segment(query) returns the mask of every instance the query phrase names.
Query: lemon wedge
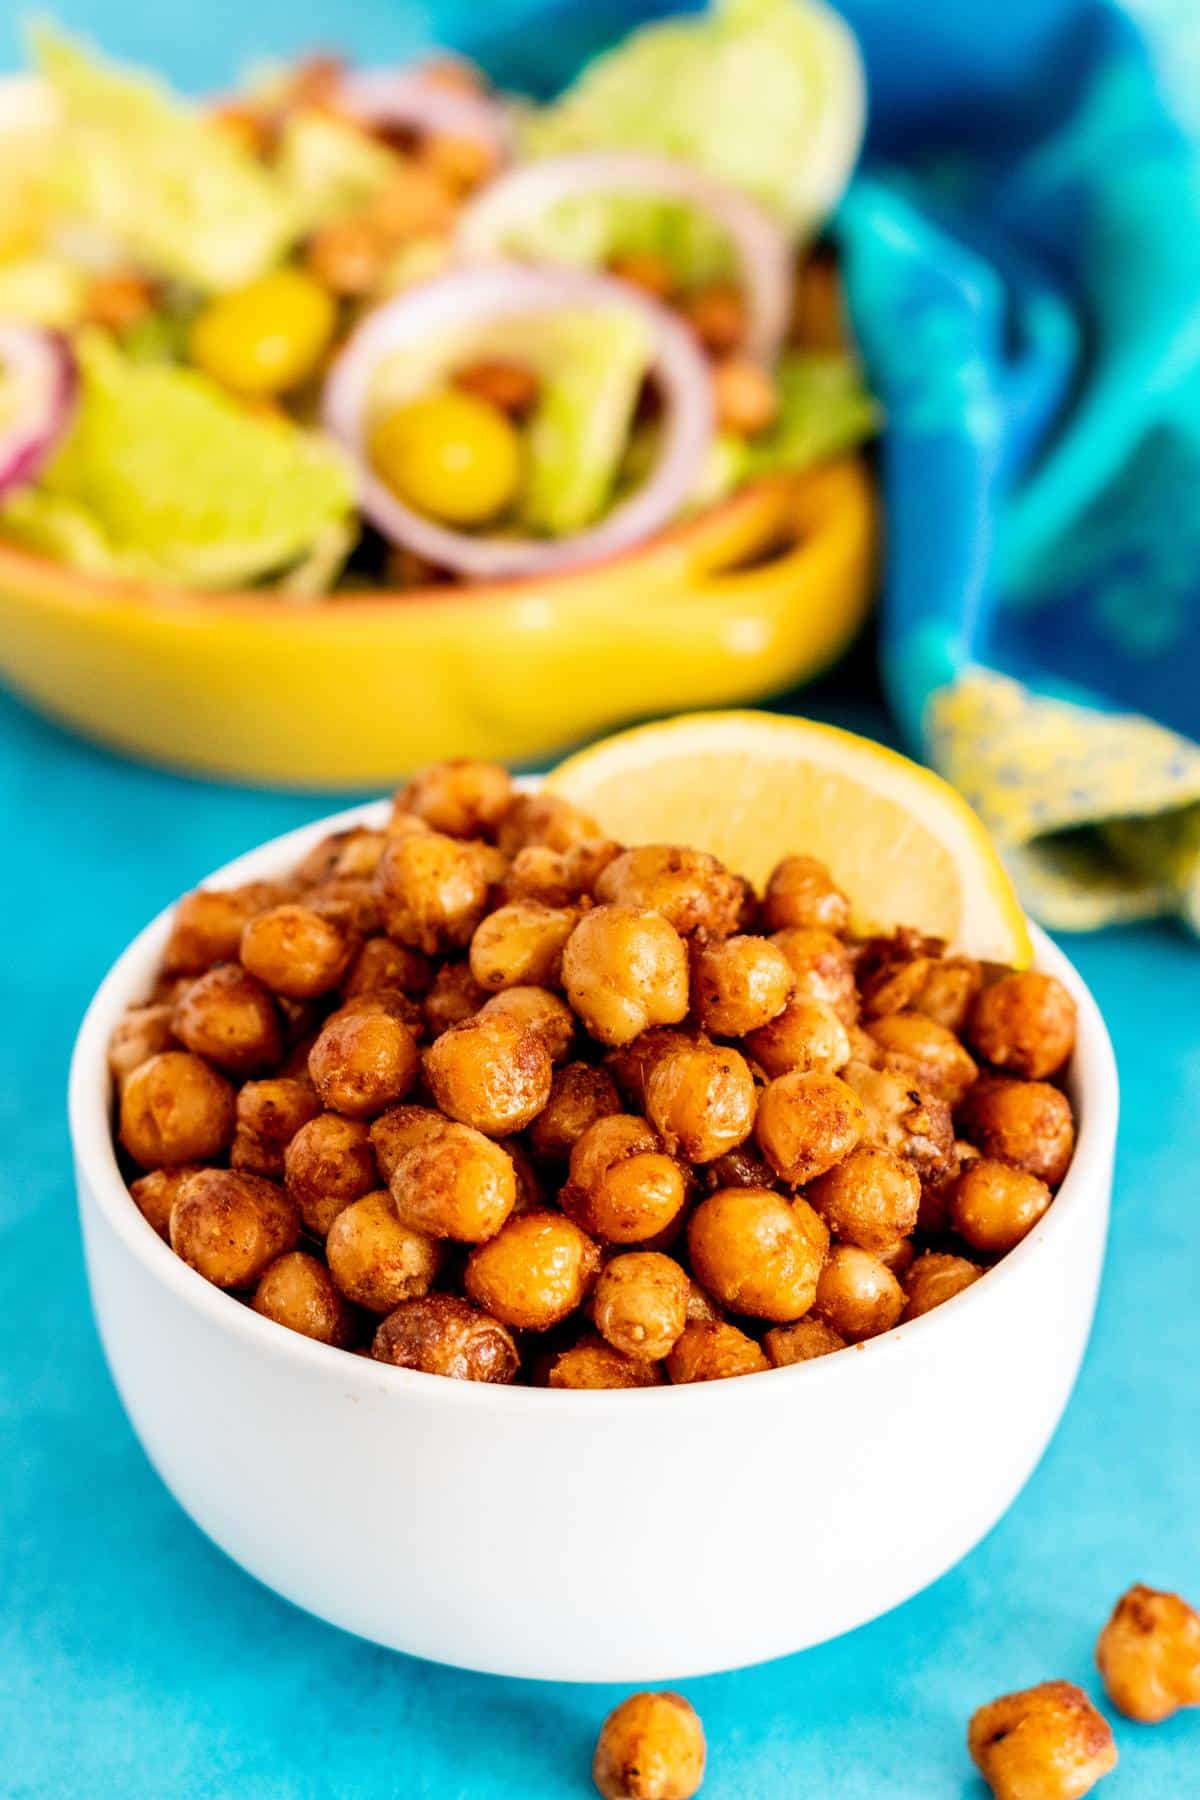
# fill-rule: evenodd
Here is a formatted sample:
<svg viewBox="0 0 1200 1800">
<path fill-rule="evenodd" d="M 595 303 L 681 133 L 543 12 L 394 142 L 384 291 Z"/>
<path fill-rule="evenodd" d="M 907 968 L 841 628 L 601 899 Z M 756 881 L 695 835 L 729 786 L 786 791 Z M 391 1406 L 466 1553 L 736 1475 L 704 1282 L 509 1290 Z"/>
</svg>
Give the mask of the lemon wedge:
<svg viewBox="0 0 1200 1800">
<path fill-rule="evenodd" d="M 851 901 L 853 926 L 858 931 L 914 926 L 974 956 L 1025 967 L 1032 959 L 1032 946 L 1021 904 L 988 833 L 966 801 L 938 775 L 876 742 L 825 724 L 757 711 L 696 713 L 616 734 L 566 760 L 547 778 L 547 787 L 595 815 L 606 832 L 625 843 L 668 842 L 706 849 L 759 887 L 784 854 L 805 852 L 824 860 Z"/>
</svg>

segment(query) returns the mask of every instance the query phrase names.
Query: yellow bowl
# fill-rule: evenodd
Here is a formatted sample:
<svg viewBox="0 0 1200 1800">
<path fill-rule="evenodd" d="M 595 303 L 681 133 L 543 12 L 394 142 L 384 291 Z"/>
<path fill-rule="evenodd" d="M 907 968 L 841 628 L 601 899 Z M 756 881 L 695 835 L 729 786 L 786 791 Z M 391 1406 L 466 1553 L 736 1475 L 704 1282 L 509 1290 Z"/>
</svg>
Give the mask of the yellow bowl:
<svg viewBox="0 0 1200 1800">
<path fill-rule="evenodd" d="M 122 752 L 208 775 L 299 787 L 379 786 L 421 761 L 453 754 L 512 760 L 538 757 L 641 715 L 746 701 L 805 681 L 837 657 L 857 631 L 870 603 L 875 563 L 875 511 L 871 482 L 860 462 L 845 461 L 799 476 L 766 480 L 624 557 L 555 579 L 373 594 L 305 605 L 252 593 L 212 596 L 89 579 L 0 543 L 0 670 L 18 692 L 55 718 Z"/>
</svg>

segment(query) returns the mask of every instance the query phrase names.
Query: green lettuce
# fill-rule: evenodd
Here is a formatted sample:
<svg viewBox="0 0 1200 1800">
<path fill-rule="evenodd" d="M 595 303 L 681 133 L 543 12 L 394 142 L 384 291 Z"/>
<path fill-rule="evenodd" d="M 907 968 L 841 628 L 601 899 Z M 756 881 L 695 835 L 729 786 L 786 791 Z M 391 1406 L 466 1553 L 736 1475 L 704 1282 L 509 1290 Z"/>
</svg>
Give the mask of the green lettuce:
<svg viewBox="0 0 1200 1800">
<path fill-rule="evenodd" d="M 284 125 L 272 170 L 289 198 L 294 220 L 302 233 L 358 211 L 387 185 L 401 165 L 397 154 L 352 125 L 329 114 L 303 110 L 290 116 Z"/>
<path fill-rule="evenodd" d="M 847 183 L 861 139 L 865 102 L 861 63 L 853 37 L 841 19 L 818 0 L 719 0 L 708 14 L 648 25 L 591 64 L 558 102 L 531 115 L 524 126 L 525 148 L 538 157 L 585 149 L 640 149 L 683 159 L 757 198 L 797 237 L 809 236 L 825 220 Z M 666 211 L 670 231 L 677 231 L 678 208 Z M 577 203 L 594 213 L 594 201 Z"/>
<path fill-rule="evenodd" d="M 843 352 L 787 351 L 775 372 L 780 405 L 776 421 L 769 430 L 749 440 L 721 434 L 714 440 L 697 491 L 691 500 L 694 507 L 710 505 L 753 479 L 775 473 L 799 473 L 818 463 L 842 455 L 874 436 L 881 424 L 880 409 L 864 385 L 857 359 Z"/>
<path fill-rule="evenodd" d="M 286 421 L 257 418 L 194 370 L 130 360 L 101 333 L 86 333 L 78 341 L 81 393 L 71 430 L 35 486 L 19 490 L 0 509 L 0 534 L 86 572 L 165 581 L 197 589 L 218 589 L 260 579 L 301 562 L 329 538 L 330 526 L 345 527 L 354 511 L 353 481 L 338 452 L 325 440 Z"/>
<path fill-rule="evenodd" d="M 206 292 L 245 284 L 279 260 L 302 228 L 287 188 L 226 133 L 150 77 L 117 68 L 43 24 L 31 33 L 31 49 L 37 68 L 55 92 L 62 120 L 54 142 L 53 187 L 63 213 L 120 247 L 156 275 L 173 278 Z"/>
</svg>

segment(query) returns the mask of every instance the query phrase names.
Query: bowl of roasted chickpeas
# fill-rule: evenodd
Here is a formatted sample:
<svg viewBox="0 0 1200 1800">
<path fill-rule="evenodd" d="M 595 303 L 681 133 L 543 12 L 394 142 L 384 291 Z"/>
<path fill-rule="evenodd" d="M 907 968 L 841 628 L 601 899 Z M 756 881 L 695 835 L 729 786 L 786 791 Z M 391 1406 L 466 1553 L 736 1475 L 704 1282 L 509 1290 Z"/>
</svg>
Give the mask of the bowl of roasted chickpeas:
<svg viewBox="0 0 1200 1800">
<path fill-rule="evenodd" d="M 1104 1250 L 1117 1108 L 1116 1067 L 1097 1006 L 1069 961 L 1039 932 L 1031 969 L 986 964 L 912 928 L 871 934 L 823 865 L 794 845 L 761 888 L 688 845 L 620 845 L 562 796 L 513 783 L 497 766 L 459 761 L 423 770 L 394 798 L 286 835 L 221 870 L 140 933 L 104 981 L 81 1028 L 69 1101 L 89 1278 L 106 1355 L 134 1426 L 161 1476 L 201 1528 L 256 1577 L 316 1614 L 380 1643 L 439 1661 L 517 1676 L 640 1682 L 701 1674 L 799 1650 L 881 1614 L 936 1578 L 995 1524 L 1030 1474 L 1065 1408 L 1089 1329 Z"/>
</svg>

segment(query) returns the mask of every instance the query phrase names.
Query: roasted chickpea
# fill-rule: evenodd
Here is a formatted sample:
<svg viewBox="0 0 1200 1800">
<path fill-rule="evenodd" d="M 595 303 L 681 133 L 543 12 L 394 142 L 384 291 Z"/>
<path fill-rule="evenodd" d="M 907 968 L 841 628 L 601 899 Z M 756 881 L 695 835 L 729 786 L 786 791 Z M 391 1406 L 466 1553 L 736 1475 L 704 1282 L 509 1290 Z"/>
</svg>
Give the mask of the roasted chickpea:
<svg viewBox="0 0 1200 1800">
<path fill-rule="evenodd" d="M 814 927 L 794 926 L 776 931 L 770 940 L 784 955 L 793 972 L 796 996 L 819 1001 L 832 1009 L 846 1026 L 857 1021 L 859 1002 L 852 960 L 846 944 L 832 932 Z"/>
<path fill-rule="evenodd" d="M 882 1017 L 896 1011 L 914 1009 L 935 961 L 940 957 L 943 946 L 939 940 L 929 939 L 907 928 L 901 928 L 889 936 L 870 938 L 859 943 L 855 950 L 862 1014 L 867 1019 Z"/>
<path fill-rule="evenodd" d="M 632 1252 L 614 1257 L 601 1273 L 592 1298 L 592 1317 L 603 1338 L 617 1350 L 638 1360 L 659 1361 L 668 1354 L 686 1327 L 691 1284 L 685 1271 L 671 1258 L 656 1252 Z"/>
<path fill-rule="evenodd" d="M 661 1150 L 658 1138 L 643 1120 L 620 1114 L 600 1118 L 579 1137 L 571 1151 L 568 1182 L 559 1197 L 564 1211 L 593 1236 L 606 1243 L 633 1244 L 656 1239 L 673 1225 L 685 1205 L 687 1191 L 684 1173 L 679 1164 Z"/>
<path fill-rule="evenodd" d="M 419 1069 L 419 1052 L 410 1026 L 386 1010 L 338 1011 L 329 1019 L 315 1041 L 308 1059 L 309 1074 L 318 1095 L 327 1108 L 352 1118 L 368 1118 L 378 1114 L 402 1098 L 412 1086 Z"/>
<path fill-rule="evenodd" d="M 848 927 L 850 912 L 848 899 L 836 885 L 827 867 L 817 859 L 806 855 L 789 855 L 778 863 L 768 879 L 763 901 L 763 923 L 771 932 L 794 927 L 836 934 L 844 933 Z"/>
<path fill-rule="evenodd" d="M 280 1023 L 271 996 L 265 987 L 236 962 L 215 966 L 189 985 L 176 1003 L 171 1018 L 173 1033 L 186 1048 L 231 1074 L 244 1075 L 276 1066 L 284 1054 Z"/>
<path fill-rule="evenodd" d="M 1117 1763 L 1117 1752 L 1109 1726 L 1081 1689 L 1066 1681 L 1048 1681 L 1026 1690 L 1009 1694 L 979 1708 L 972 1716 L 968 1730 L 968 1748 L 975 1763 L 997 1800 L 1081 1800 Z"/>
<path fill-rule="evenodd" d="M 973 1002 L 982 984 L 982 974 L 979 962 L 965 957 L 946 957 L 932 960 L 911 1002 L 912 1008 L 957 1034 L 963 1033 Z"/>
<path fill-rule="evenodd" d="M 384 920 L 384 908 L 377 884 L 372 879 L 333 879 L 308 889 L 304 896 L 305 904 L 321 916 L 361 938 L 382 932 Z"/>
<path fill-rule="evenodd" d="M 597 1119 L 621 1113 L 622 1104 L 616 1085 L 606 1070 L 583 1062 L 570 1062 L 555 1073 L 546 1105 L 529 1128 L 529 1141 L 534 1154 L 547 1161 L 561 1161 L 567 1159 L 574 1144 Z"/>
<path fill-rule="evenodd" d="M 562 977 L 568 1001 L 594 1038 L 609 1046 L 625 1045 L 651 1026 L 675 1024 L 684 1018 L 689 1006 L 689 975 L 686 949 L 677 931 L 660 913 L 623 904 L 598 906 L 583 915 L 568 939 L 563 953 Z"/>
<path fill-rule="evenodd" d="M 435 832 L 458 838 L 489 837 L 498 829 L 513 800 L 513 786 L 508 772 L 499 765 L 454 758 L 420 770 L 396 796 L 395 807 L 423 819 Z"/>
<path fill-rule="evenodd" d="M 516 1198 L 513 1211 L 514 1215 L 547 1209 L 547 1197 L 537 1170 L 517 1138 L 503 1140 L 502 1146 L 512 1161 L 516 1186 Z"/>
<path fill-rule="evenodd" d="M 656 1063 L 681 1045 L 697 1048 L 709 1042 L 702 1034 L 664 1027 L 657 1027 L 646 1031 L 626 1045 L 610 1050 L 605 1059 L 605 1063 L 632 1111 L 644 1111 L 648 1078 Z"/>
<path fill-rule="evenodd" d="M 849 1343 L 856 1343 L 891 1330 L 900 1319 L 905 1303 L 904 1291 L 896 1277 L 880 1258 L 854 1245 L 836 1244 L 830 1251 L 817 1282 L 813 1313 Z"/>
<path fill-rule="evenodd" d="M 990 1158 L 977 1158 L 968 1164 L 953 1186 L 949 1206 L 949 1221 L 954 1231 L 973 1248 L 986 1254 L 1003 1254 L 1020 1242 L 1047 1211 L 1053 1197 L 1045 1183 L 1025 1170 Z"/>
<path fill-rule="evenodd" d="M 385 1183 L 390 1183 L 392 1174 L 401 1157 L 416 1144 L 440 1135 L 446 1123 L 444 1116 L 435 1108 L 410 1104 L 393 1107 L 376 1119 L 370 1127 L 370 1137 L 379 1171 Z"/>
<path fill-rule="evenodd" d="M 255 1311 L 281 1325 L 317 1341 L 345 1348 L 353 1337 L 353 1318 L 324 1264 L 308 1253 L 296 1250 L 278 1257 L 263 1273 L 254 1294 L 253 1305 Z"/>
<path fill-rule="evenodd" d="M 705 944 L 694 957 L 692 975 L 693 1006 L 701 1026 L 719 1036 L 741 1037 L 764 1026 L 784 1011 L 796 983 L 790 964 L 776 945 L 761 937 L 737 935 Z"/>
<path fill-rule="evenodd" d="M 136 1068 L 154 1056 L 177 1046 L 172 1029 L 173 1005 L 169 1003 L 155 1003 L 127 1010 L 115 1029 L 109 1043 L 108 1064 L 111 1075 L 119 1090 Z"/>
<path fill-rule="evenodd" d="M 761 1091 L 755 1128 L 758 1144 L 780 1179 L 797 1188 L 833 1167 L 854 1148 L 864 1134 L 865 1118 L 858 1096 L 837 1076 L 816 1071 L 794 1071 L 771 1080 Z"/>
<path fill-rule="evenodd" d="M 669 1154 L 679 1154 L 692 1163 L 707 1163 L 746 1140 L 753 1128 L 757 1094 L 750 1068 L 738 1051 L 726 1046 L 680 1043 L 655 1062 L 646 1081 L 645 1111 Z"/>
<path fill-rule="evenodd" d="M 515 855 L 503 883 L 503 889 L 507 899 L 531 898 L 556 907 L 566 906 L 592 893 L 601 872 L 620 852 L 621 846 L 608 838 L 582 839 L 564 850 L 555 850 L 540 844 L 528 844 Z"/>
<path fill-rule="evenodd" d="M 936 1252 L 927 1252 L 916 1258 L 904 1278 L 905 1303 L 902 1315 L 903 1322 L 919 1317 L 952 1298 L 979 1279 L 984 1271 L 977 1265 L 962 1257 Z"/>
<path fill-rule="evenodd" d="M 627 850 L 609 862 L 596 881 L 595 892 L 598 901 L 657 911 L 665 917 L 682 937 L 697 933 L 707 938 L 725 938 L 738 930 L 747 898 L 746 884 L 708 853 L 674 846 L 649 845 Z"/>
<path fill-rule="evenodd" d="M 442 1033 L 424 1054 L 424 1076 L 439 1107 L 451 1118 L 496 1138 L 524 1129 L 540 1112 L 549 1096 L 552 1078 L 552 1061 L 541 1038 L 519 1019 L 500 1013 L 480 1014 Z"/>
<path fill-rule="evenodd" d="M 241 942 L 241 962 L 246 969 L 273 992 L 297 999 L 315 998 L 336 988 L 357 950 L 359 941 L 346 926 L 306 905 L 284 904 L 258 914 L 246 925 Z"/>
<path fill-rule="evenodd" d="M 514 1328 L 543 1331 L 561 1322 L 581 1305 L 599 1269 L 599 1251 L 594 1243 L 579 1227 L 559 1213 L 534 1210 L 511 1217 L 494 1237 L 473 1251 L 466 1265 L 464 1284 L 469 1297 L 502 1322 Z"/>
<path fill-rule="evenodd" d="M 575 1019 L 569 1008 L 559 996 L 537 986 L 520 986 L 506 989 L 486 1002 L 480 1010 L 480 1017 L 504 1016 L 525 1026 L 542 1042 L 553 1064 L 560 1063 L 569 1053 L 575 1037 Z"/>
<path fill-rule="evenodd" d="M 1110 1700 L 1125 1716 L 1143 1723 L 1158 1723 L 1173 1715 L 1179 1708 L 1200 1705 L 1200 1614 L 1178 1595 L 1135 1584 L 1122 1596 L 1099 1638 L 1095 1657 Z"/>
<path fill-rule="evenodd" d="M 771 1365 L 759 1345 L 745 1333 L 723 1321 L 698 1319 L 689 1322 L 666 1359 L 666 1370 L 671 1383 L 681 1384 L 737 1377 L 766 1371 Z"/>
<path fill-rule="evenodd" d="M 691 1800 L 702 1784 L 707 1751 L 703 1730 L 696 1712 L 683 1697 L 673 1692 L 632 1694 L 608 1715 L 600 1732 L 593 1761 L 593 1780 L 604 1800 Z"/>
<path fill-rule="evenodd" d="M 738 1313 L 784 1323 L 801 1317 L 813 1305 L 819 1275 L 829 1244 L 829 1231 L 818 1215 L 802 1198 L 791 1203 L 771 1189 L 739 1187 L 720 1190 L 701 1201 L 688 1222 L 688 1244 L 692 1265 L 699 1280 L 721 1303 Z"/>
<path fill-rule="evenodd" d="M 471 971 L 478 984 L 490 991 L 521 986 L 552 987 L 558 980 L 564 945 L 579 916 L 574 909 L 550 907 L 537 900 L 519 899 L 501 906 L 481 920 L 471 940 L 469 959 Z"/>
<path fill-rule="evenodd" d="M 790 1324 L 774 1327 L 765 1334 L 763 1344 L 773 1366 L 782 1367 L 832 1354 L 847 1347 L 847 1341 L 824 1320 L 814 1317 L 807 1317 Z"/>
<path fill-rule="evenodd" d="M 748 1034 L 745 1040 L 745 1050 L 770 1079 L 796 1070 L 836 1073 L 850 1060 L 851 1046 L 847 1028 L 832 1008 L 822 1001 L 800 996 L 791 999 L 773 1020 Z"/>
<path fill-rule="evenodd" d="M 902 1282 L 915 1261 L 917 1252 L 912 1238 L 900 1238 L 877 1252 L 879 1260 Z"/>
<path fill-rule="evenodd" d="M 169 1240 L 169 1225 L 171 1211 L 185 1180 L 202 1166 L 192 1162 L 153 1170 L 130 1183 L 130 1192 L 146 1220 L 161 1237 Z"/>
<path fill-rule="evenodd" d="M 683 308 L 684 315 L 699 339 L 703 348 L 711 355 L 724 356 L 740 348 L 744 341 L 747 321 L 745 303 L 739 289 L 733 283 L 721 282 L 707 286 L 689 297 Z"/>
<path fill-rule="evenodd" d="M 222 1288 L 240 1289 L 254 1286 L 274 1259 L 295 1247 L 300 1237 L 301 1221 L 295 1205 L 283 1190 L 266 1179 L 235 1171 L 204 1167 L 182 1183 L 170 1215 L 170 1243 L 176 1254 L 210 1282 Z"/>
<path fill-rule="evenodd" d="M 979 1158 L 981 1153 L 972 1145 L 961 1139 L 955 1139 L 946 1171 L 922 1179 L 918 1229 L 927 1235 L 937 1236 L 950 1230 L 950 1205 L 958 1178 L 968 1165 Z"/>
<path fill-rule="evenodd" d="M 368 938 L 354 960 L 343 984 L 343 994 L 347 999 L 384 989 L 397 990 L 415 997 L 427 995 L 433 979 L 433 973 L 429 960 L 418 951 L 384 936 Z"/>
<path fill-rule="evenodd" d="M 543 791 L 532 794 L 518 794 L 510 805 L 499 828 L 498 847 L 506 856 L 513 857 L 525 846 L 538 845 L 558 851 L 566 851 L 582 841 L 599 839 L 603 835 L 596 820 L 570 802 L 554 794 Z"/>
<path fill-rule="evenodd" d="M 380 863 L 378 879 L 383 900 L 383 916 L 388 935 L 426 954 L 467 946 L 485 913 L 490 886 L 501 876 L 503 866 L 489 846 L 433 832 L 420 832 L 390 839 Z"/>
<path fill-rule="evenodd" d="M 342 1296 L 376 1314 L 386 1314 L 403 1301 L 427 1294 L 436 1276 L 440 1261 L 440 1246 L 432 1237 L 399 1221 L 389 1191 L 379 1189 L 353 1201 L 340 1211 L 329 1228 L 326 1244 L 329 1271 Z"/>
<path fill-rule="evenodd" d="M 488 995 L 475 980 L 468 963 L 445 963 L 437 972 L 423 1003 L 423 1009 L 430 1035 L 436 1037 L 452 1026 L 474 1016 L 488 999 Z"/>
<path fill-rule="evenodd" d="M 423 1136 L 399 1157 L 389 1176 L 389 1187 L 401 1221 L 434 1237 L 478 1244 L 496 1235 L 514 1209 L 517 1194 L 516 1177 L 511 1156 L 487 1136 L 465 1124 L 445 1120 L 440 1131 Z"/>
<path fill-rule="evenodd" d="M 578 1390 L 630 1389 L 661 1385 L 663 1377 L 657 1364 L 628 1356 L 599 1338 L 586 1337 L 578 1343 L 557 1354 L 550 1362 L 544 1378 L 550 1388 Z"/>
<path fill-rule="evenodd" d="M 378 1186 L 379 1178 L 370 1133 L 363 1122 L 346 1119 L 335 1113 L 322 1113 L 300 1128 L 287 1144 L 284 1154 L 285 1187 L 298 1206 L 306 1229 L 315 1236 L 324 1236 L 343 1208 Z"/>
<path fill-rule="evenodd" d="M 861 1143 L 834 1167 L 813 1181 L 808 1190 L 808 1198 L 837 1240 L 880 1255 L 915 1229 L 919 1212 L 921 1185 L 913 1166 L 893 1151 Z"/>
<path fill-rule="evenodd" d="M 724 1311 L 698 1282 L 693 1279 L 689 1281 L 687 1308 L 687 1323 L 721 1321 L 724 1317 Z"/>
<path fill-rule="evenodd" d="M 293 881 L 301 888 L 317 887 L 331 880 L 367 880 L 375 874 L 386 840 L 385 833 L 363 827 L 351 827 L 328 835 L 319 841 L 303 859 L 294 872 Z"/>
<path fill-rule="evenodd" d="M 754 1143 L 739 1146 L 727 1152 L 703 1168 L 703 1179 L 709 1193 L 728 1187 L 751 1187 L 772 1188 L 776 1183 L 775 1171 L 759 1152 Z"/>
<path fill-rule="evenodd" d="M 505 1325 L 453 1294 L 433 1294 L 403 1302 L 382 1321 L 375 1334 L 371 1355 L 380 1361 L 429 1374 L 455 1379 L 502 1383 L 511 1382 L 519 1366 L 517 1349 Z"/>
<path fill-rule="evenodd" d="M 912 1064 L 918 1080 L 928 1092 L 953 1107 L 961 1101 L 978 1075 L 977 1065 L 953 1033 L 920 1013 L 900 1011 L 877 1019 L 868 1028 L 871 1036 L 889 1054 L 903 1058 Z"/>
<path fill-rule="evenodd" d="M 1073 997 L 1058 978 L 1032 970 L 1007 974 L 984 988 L 973 1004 L 967 1029 L 971 1044 L 991 1065 L 1037 1081 L 1056 1073 L 1066 1064 L 1074 1048 L 1076 1031 L 1076 1007 Z"/>
<path fill-rule="evenodd" d="M 911 1163 L 922 1180 L 936 1179 L 954 1167 L 954 1126 L 949 1106 L 922 1087 L 914 1072 L 908 1067 L 875 1069 L 853 1060 L 842 1070 L 842 1078 L 857 1094 L 864 1114 L 863 1140 L 894 1151 Z"/>
<path fill-rule="evenodd" d="M 232 1167 L 272 1178 L 283 1178 L 286 1147 L 299 1130 L 321 1112 L 320 1101 L 307 1081 L 277 1077 L 245 1083 L 237 1094 L 235 1131 L 230 1157 Z"/>
<path fill-rule="evenodd" d="M 196 890 L 178 902 L 163 959 L 163 972 L 167 975 L 200 975 L 216 963 L 237 961 L 244 927 L 257 914 L 280 903 L 286 896 L 280 883 L 258 882 L 227 890 Z"/>
<path fill-rule="evenodd" d="M 218 1157 L 231 1142 L 235 1121 L 235 1095 L 231 1084 L 197 1055 L 184 1051 L 164 1051 L 141 1064 L 129 1075 L 120 1098 L 119 1138 L 131 1157 L 145 1169 Z"/>
<path fill-rule="evenodd" d="M 1067 1172 L 1074 1149 L 1074 1123 L 1069 1101 L 1058 1089 L 1046 1083 L 984 1076 L 972 1087 L 960 1111 L 961 1129 L 987 1156 L 1010 1162 L 1045 1181 L 1052 1189 L 1060 1185 Z"/>
</svg>

